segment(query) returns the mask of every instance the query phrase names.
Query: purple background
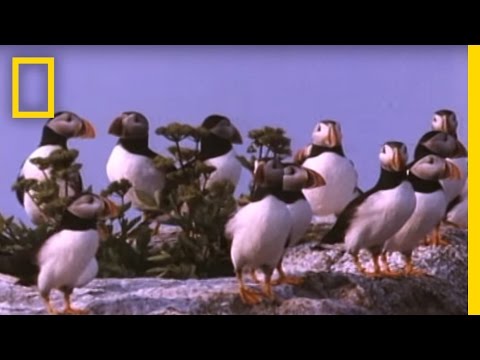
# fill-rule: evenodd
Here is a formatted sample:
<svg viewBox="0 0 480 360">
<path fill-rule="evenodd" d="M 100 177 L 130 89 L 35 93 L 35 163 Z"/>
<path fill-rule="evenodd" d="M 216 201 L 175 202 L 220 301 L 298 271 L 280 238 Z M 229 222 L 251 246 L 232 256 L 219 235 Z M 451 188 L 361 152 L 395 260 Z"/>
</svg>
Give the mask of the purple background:
<svg viewBox="0 0 480 360">
<path fill-rule="evenodd" d="M 198 125 L 210 113 L 221 113 L 230 117 L 246 137 L 247 130 L 267 124 L 284 127 L 292 138 L 294 150 L 308 143 L 316 120 L 331 118 L 341 121 L 347 155 L 355 162 L 360 174 L 360 186 L 367 188 L 374 183 L 378 175 L 378 149 L 384 141 L 394 139 L 404 141 L 411 150 L 421 134 L 429 129 L 433 111 L 445 107 L 454 109 L 459 117 L 461 138 L 466 144 L 467 124 L 467 46 L 461 46 L 215 46 L 118 46 L 34 46 L 26 47 L 0 46 L 0 213 L 26 218 L 11 188 L 23 160 L 37 145 L 45 119 L 11 119 L 11 56 L 55 56 L 56 110 L 69 109 L 91 120 L 97 125 L 98 137 L 94 140 L 73 140 L 69 146 L 79 149 L 86 184 L 92 184 L 97 191 L 107 184 L 105 164 L 116 139 L 106 134 L 110 121 L 124 110 L 138 110 L 150 118 L 152 134 L 157 126 L 176 120 Z M 29 108 L 36 103 L 43 107 L 47 96 L 34 93 L 45 87 L 46 73 L 35 70 L 21 78 L 21 105 Z M 150 142 L 153 149 L 163 152 L 167 143 L 153 134 Z M 248 178 L 244 171 L 239 191 L 245 190 Z M 239 153 L 244 151 L 245 145 L 238 148 Z"/>
</svg>

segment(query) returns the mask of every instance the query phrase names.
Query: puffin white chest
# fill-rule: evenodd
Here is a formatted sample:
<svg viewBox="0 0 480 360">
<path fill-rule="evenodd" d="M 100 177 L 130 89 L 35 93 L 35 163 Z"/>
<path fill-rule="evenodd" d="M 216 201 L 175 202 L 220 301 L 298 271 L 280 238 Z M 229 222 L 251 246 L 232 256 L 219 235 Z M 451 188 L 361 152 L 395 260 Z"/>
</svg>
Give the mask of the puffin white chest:
<svg viewBox="0 0 480 360">
<path fill-rule="evenodd" d="M 434 228 L 443 218 L 447 204 L 443 189 L 432 193 L 425 193 L 415 192 L 416 202 L 415 209 L 413 213 L 397 233 L 386 242 L 385 246 L 385 250 L 390 251 L 397 251 L 409 253 L 415 249 L 421 242 Z"/>
<path fill-rule="evenodd" d="M 223 181 L 227 180 L 233 183 L 234 186 L 236 187 L 240 178 L 242 165 L 236 157 L 236 153 L 233 148 L 227 153 L 223 155 L 213 158 L 211 158 L 205 161 L 206 165 L 212 166 L 217 169 L 211 173 L 209 178 L 207 182 L 207 187 L 213 183 L 217 181 Z"/>
<path fill-rule="evenodd" d="M 295 246 L 302 237 L 304 236 L 310 225 L 312 220 L 313 214 L 311 207 L 306 199 L 301 199 L 291 204 L 287 204 L 287 207 L 290 213 L 292 220 L 292 227 L 290 235 L 289 246 Z"/>
<path fill-rule="evenodd" d="M 41 291 L 65 286 L 74 287 L 80 277 L 91 263 L 92 259 L 94 259 L 99 245 L 99 236 L 98 231 L 93 229 L 83 231 L 63 230 L 53 235 L 42 247 L 37 257 L 40 270 L 38 281 L 38 285 Z"/>
<path fill-rule="evenodd" d="M 125 179 L 129 180 L 132 184 L 133 187 L 152 194 L 157 190 L 161 190 L 163 188 L 165 181 L 165 177 L 163 173 L 154 166 L 153 160 L 148 157 L 131 153 L 126 150 L 120 145 L 116 145 L 113 149 L 106 166 L 106 170 L 109 181 L 113 182 Z"/>
<path fill-rule="evenodd" d="M 449 179 L 441 180 L 442 187 L 444 188 L 446 197 L 448 202 L 452 201 L 453 199 L 461 194 L 467 180 L 468 174 L 468 161 L 466 157 L 461 158 L 449 159 L 453 163 L 458 166 L 461 172 L 461 179 L 457 180 Z"/>
<path fill-rule="evenodd" d="M 355 189 L 357 185 L 358 174 L 349 159 L 332 152 L 327 152 L 315 157 L 307 159 L 302 166 L 318 172 L 325 178 L 326 185 L 318 188 L 303 190 L 305 196 L 310 204 L 315 215 L 320 216 L 325 216 L 333 214 L 338 215 L 355 196 Z"/>
<path fill-rule="evenodd" d="M 270 195 L 260 201 L 251 203 L 240 209 L 228 223 L 226 227 L 226 233 L 232 237 L 231 258 L 236 269 L 241 269 L 245 267 L 258 268 L 264 266 L 268 266 L 273 269 L 277 264 L 284 252 L 285 245 L 291 229 L 292 221 L 289 211 L 285 203 Z"/>
<path fill-rule="evenodd" d="M 415 192 L 410 182 L 404 181 L 399 185 L 393 189 L 381 190 L 371 195 L 359 206 L 345 237 L 345 244 L 348 251 L 356 252 L 363 248 L 368 249 L 381 246 L 402 227 L 415 210 L 416 202 Z"/>
<path fill-rule="evenodd" d="M 49 156 L 56 150 L 62 149 L 62 147 L 57 145 L 45 145 L 39 147 L 29 155 L 24 164 L 21 171 L 21 175 L 28 179 L 35 179 L 40 181 L 45 180 L 45 175 L 43 171 L 39 169 L 36 165 L 29 161 L 35 158 L 45 158 Z M 48 169 L 44 172 L 48 175 L 50 172 Z"/>
</svg>

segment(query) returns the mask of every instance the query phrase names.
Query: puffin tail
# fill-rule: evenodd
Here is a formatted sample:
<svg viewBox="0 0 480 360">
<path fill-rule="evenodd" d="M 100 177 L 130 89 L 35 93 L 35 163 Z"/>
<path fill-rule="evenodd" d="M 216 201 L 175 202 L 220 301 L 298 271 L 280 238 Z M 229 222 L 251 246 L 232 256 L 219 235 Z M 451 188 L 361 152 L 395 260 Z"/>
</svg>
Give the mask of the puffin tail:
<svg viewBox="0 0 480 360">
<path fill-rule="evenodd" d="M 28 253 L 23 251 L 15 254 L 10 254 L 0 253 L 0 273 L 13 276 L 18 278 L 17 284 L 29 286 L 34 284 L 38 273 L 38 266 L 33 263 Z"/>
<path fill-rule="evenodd" d="M 334 226 L 332 229 L 330 229 L 320 241 L 320 242 L 312 247 L 312 250 L 326 250 L 331 249 L 332 246 L 343 242 L 343 237 L 339 235 Z"/>
</svg>

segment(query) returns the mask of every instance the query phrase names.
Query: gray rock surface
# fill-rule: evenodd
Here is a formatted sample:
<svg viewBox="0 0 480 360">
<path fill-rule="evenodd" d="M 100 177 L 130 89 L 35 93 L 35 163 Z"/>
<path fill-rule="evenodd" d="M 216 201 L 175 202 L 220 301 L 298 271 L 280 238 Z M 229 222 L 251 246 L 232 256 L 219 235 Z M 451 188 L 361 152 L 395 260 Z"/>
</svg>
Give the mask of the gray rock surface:
<svg viewBox="0 0 480 360">
<path fill-rule="evenodd" d="M 452 244 L 445 247 L 421 247 L 414 254 L 415 265 L 428 271 L 429 276 L 406 278 L 369 278 L 357 273 L 350 256 L 342 251 L 340 246 L 324 251 L 310 251 L 311 244 L 302 244 L 289 251 L 284 263 L 287 273 L 306 275 L 306 282 L 301 286 L 282 285 L 276 288 L 277 301 L 253 306 L 244 305 L 239 298 L 237 284 L 234 278 L 225 278 L 202 280 L 170 280 L 154 278 L 120 279 L 100 279 L 92 281 L 87 287 L 75 290 L 73 297 L 74 306 L 89 308 L 93 314 L 299 314 L 467 314 L 467 232 L 449 229 L 445 231 Z M 0 275 L 0 314 L 46 314 L 44 306 L 35 288 L 22 287 L 14 284 L 15 278 Z M 55 292 L 52 297 L 58 309 L 63 306 L 60 294 Z M 398 254 L 390 258 L 394 268 L 403 261 Z M 371 267 L 371 261 L 367 254 L 362 254 L 363 265 Z"/>
</svg>

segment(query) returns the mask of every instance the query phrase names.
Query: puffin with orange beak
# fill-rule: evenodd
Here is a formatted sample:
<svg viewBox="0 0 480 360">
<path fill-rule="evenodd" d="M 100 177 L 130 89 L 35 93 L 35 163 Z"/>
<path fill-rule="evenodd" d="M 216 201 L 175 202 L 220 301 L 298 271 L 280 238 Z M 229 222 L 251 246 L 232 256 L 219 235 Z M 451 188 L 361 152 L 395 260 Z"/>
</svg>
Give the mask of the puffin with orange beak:
<svg viewBox="0 0 480 360">
<path fill-rule="evenodd" d="M 321 187 L 310 189 L 306 189 L 303 191 L 313 211 L 314 215 L 319 216 L 327 216 L 333 214 L 337 216 L 341 213 L 347 204 L 361 193 L 357 186 L 358 178 L 358 174 L 352 161 L 348 159 L 345 155 L 342 143 L 342 131 L 339 123 L 332 120 L 324 120 L 316 124 L 312 136 L 312 144 L 299 151 L 295 157 L 295 162 L 305 168 L 310 169 L 320 174 L 325 177 L 326 185 Z"/>
<path fill-rule="evenodd" d="M 464 148 L 458 152 L 457 156 L 451 159 L 461 170 L 461 178 L 456 180 L 449 179 L 440 181 L 445 191 L 449 202 L 444 219 L 444 223 L 455 227 L 464 229 L 468 228 L 468 166 L 467 151 L 461 142 L 458 147 Z M 436 111 L 432 121 L 432 129 L 446 133 L 454 137 L 458 140 L 458 123 L 456 114 L 452 110 L 446 109 Z"/>
<path fill-rule="evenodd" d="M 72 138 L 91 139 L 95 138 L 96 134 L 94 125 L 89 121 L 70 111 L 63 111 L 56 113 L 52 119 L 48 120 L 44 126 L 40 144 L 27 158 L 23 163 L 17 180 L 26 179 L 34 179 L 42 182 L 50 174 L 50 170 L 42 171 L 34 164 L 30 160 L 36 158 L 48 158 L 54 151 L 62 149 L 67 150 L 67 141 Z M 24 208 L 29 218 L 35 225 L 39 225 L 47 219 L 45 215 L 38 207 L 34 201 L 34 193 L 31 192 L 27 193 L 19 189 L 16 193 L 18 201 Z M 69 180 L 67 188 L 60 179 L 59 181 L 59 197 L 71 197 L 76 195 L 83 191 L 83 182 L 81 176 Z"/>
<path fill-rule="evenodd" d="M 439 181 L 441 179 L 458 179 L 461 175 L 461 171 L 451 160 L 445 159 L 435 155 L 428 155 L 415 161 L 409 168 L 408 175 L 408 179 L 412 185 L 415 192 L 416 204 L 414 212 L 397 233 L 385 242 L 383 260 L 387 268 L 387 273 L 394 275 L 403 273 L 407 275 L 422 275 L 426 272 L 422 270 L 414 268 L 412 261 L 412 252 L 420 245 L 422 240 L 429 234 L 442 219 L 445 213 L 447 206 L 446 195 Z M 406 265 L 402 272 L 398 273 L 390 271 L 388 264 L 387 254 L 396 251 L 400 252 L 406 259 Z"/>
<path fill-rule="evenodd" d="M 458 196 L 461 196 L 465 186 L 467 177 L 467 165 L 466 161 L 467 155 L 467 151 L 461 142 L 454 136 L 445 132 L 433 130 L 428 132 L 422 136 L 417 145 L 414 157 L 417 160 L 427 155 L 436 155 L 449 160 L 456 165 L 460 172 L 460 176 L 452 177 L 440 180 L 440 183 L 445 192 L 448 206 L 446 211 L 451 209 L 452 204 Z M 440 236 L 440 222 L 433 232 L 431 237 L 427 238 L 427 244 L 436 245 L 448 245 L 448 241 Z"/>
<path fill-rule="evenodd" d="M 89 310 L 73 308 L 71 301 L 71 295 L 74 289 L 83 287 L 96 277 L 98 270 L 98 264 L 95 257 L 100 243 L 100 236 L 97 225 L 100 219 L 119 216 L 119 206 L 110 200 L 91 193 L 82 193 L 71 202 L 64 213 L 59 228 L 51 235 L 31 249 L 25 250 L 9 255 L 0 255 L 0 272 L 14 276 L 19 279 L 17 283 L 26 286 L 36 284 L 49 314 L 87 314 Z M 55 289 L 64 293 L 65 307 L 63 311 L 56 310 L 50 300 L 50 292 Z"/>
<path fill-rule="evenodd" d="M 352 201 L 340 215 L 332 229 L 325 235 L 320 244 L 313 249 L 322 249 L 324 244 L 345 243 L 346 250 L 353 256 L 354 263 L 359 271 L 370 276 L 380 276 L 384 275 L 379 261 L 385 241 L 399 231 L 414 212 L 416 203 L 415 193 L 412 185 L 407 178 L 407 167 L 408 153 L 405 144 L 395 141 L 389 141 L 382 146 L 379 155 L 381 169 L 379 178 L 375 186 Z M 363 248 L 372 254 L 374 268 L 373 272 L 367 272 L 360 263 L 358 255 Z"/>
</svg>

